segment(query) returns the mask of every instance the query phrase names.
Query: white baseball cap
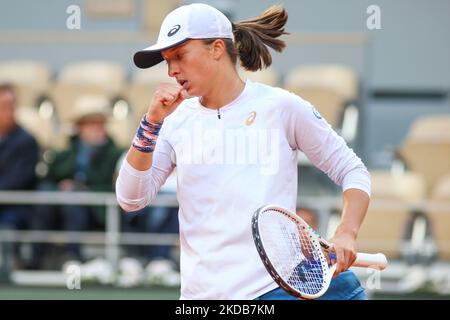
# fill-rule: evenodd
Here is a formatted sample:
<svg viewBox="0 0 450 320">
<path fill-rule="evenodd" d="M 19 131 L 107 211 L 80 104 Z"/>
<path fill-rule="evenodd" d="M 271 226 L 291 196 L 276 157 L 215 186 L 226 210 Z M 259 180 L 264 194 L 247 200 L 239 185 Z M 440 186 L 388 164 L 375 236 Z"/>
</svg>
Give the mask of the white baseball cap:
<svg viewBox="0 0 450 320">
<path fill-rule="evenodd" d="M 186 5 L 179 7 L 168 14 L 162 23 L 157 43 L 134 54 L 134 62 L 137 67 L 145 69 L 153 66 L 163 61 L 161 51 L 178 45 L 190 39 L 225 38 L 234 39 L 232 29 L 232 25 L 228 18 L 221 12 L 212 6 L 200 3 L 193 3 L 195 4 Z"/>
</svg>

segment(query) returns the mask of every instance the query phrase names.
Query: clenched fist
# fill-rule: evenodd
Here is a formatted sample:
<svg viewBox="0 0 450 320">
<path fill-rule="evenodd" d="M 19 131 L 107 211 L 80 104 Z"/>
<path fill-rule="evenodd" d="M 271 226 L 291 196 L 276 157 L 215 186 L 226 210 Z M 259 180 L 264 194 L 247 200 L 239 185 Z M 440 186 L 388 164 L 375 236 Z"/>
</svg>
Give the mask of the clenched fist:
<svg viewBox="0 0 450 320">
<path fill-rule="evenodd" d="M 189 96 L 185 88 L 178 83 L 174 84 L 165 83 L 161 83 L 157 88 L 154 94 L 147 113 L 147 118 L 149 121 L 154 123 L 163 121 L 165 117 L 172 113 L 181 102 Z"/>
</svg>

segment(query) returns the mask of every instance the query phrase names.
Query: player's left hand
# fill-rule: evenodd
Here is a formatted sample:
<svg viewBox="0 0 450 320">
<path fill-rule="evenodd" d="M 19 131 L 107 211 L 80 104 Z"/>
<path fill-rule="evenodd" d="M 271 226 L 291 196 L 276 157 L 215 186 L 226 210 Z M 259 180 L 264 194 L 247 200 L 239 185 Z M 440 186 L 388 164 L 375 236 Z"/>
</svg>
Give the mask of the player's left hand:
<svg viewBox="0 0 450 320">
<path fill-rule="evenodd" d="M 337 231 L 333 237 L 329 240 L 334 246 L 334 250 L 336 254 L 337 263 L 336 270 L 333 277 L 337 276 L 342 272 L 347 270 L 353 264 L 356 259 L 357 250 L 356 249 L 356 239 L 351 233 L 341 232 Z"/>
</svg>

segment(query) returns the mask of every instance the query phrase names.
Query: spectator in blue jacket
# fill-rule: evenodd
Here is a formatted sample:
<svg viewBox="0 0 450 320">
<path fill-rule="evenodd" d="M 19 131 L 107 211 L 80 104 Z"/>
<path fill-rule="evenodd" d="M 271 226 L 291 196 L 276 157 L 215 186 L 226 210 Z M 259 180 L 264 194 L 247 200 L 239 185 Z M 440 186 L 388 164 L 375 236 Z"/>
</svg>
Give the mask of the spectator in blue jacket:
<svg viewBox="0 0 450 320">
<path fill-rule="evenodd" d="M 17 124 L 15 117 L 16 101 L 16 95 L 13 86 L 9 84 L 0 84 L 0 191 L 23 190 L 28 190 L 33 189 L 36 180 L 35 169 L 39 155 L 39 150 L 37 142 L 33 137 Z M 0 204 L 0 227 L 16 230 L 26 228 L 27 214 L 27 206 L 19 205 Z M 15 246 L 16 258 L 19 258 L 18 253 L 18 247 Z"/>
</svg>

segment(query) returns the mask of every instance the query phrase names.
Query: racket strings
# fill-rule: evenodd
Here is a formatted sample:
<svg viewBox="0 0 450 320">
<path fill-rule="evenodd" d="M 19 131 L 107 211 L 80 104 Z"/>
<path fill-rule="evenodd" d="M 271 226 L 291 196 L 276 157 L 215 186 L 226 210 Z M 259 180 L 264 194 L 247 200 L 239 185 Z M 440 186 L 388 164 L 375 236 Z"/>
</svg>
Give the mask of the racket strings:
<svg viewBox="0 0 450 320">
<path fill-rule="evenodd" d="M 314 244 L 309 235 L 302 226 L 299 226 L 299 233 L 300 251 L 306 252 L 305 258 L 297 267 L 295 271 L 291 275 L 288 281 L 289 284 L 298 290 L 310 294 L 314 294 L 321 290 L 323 286 L 323 274 L 321 262 L 317 257 Z"/>
<path fill-rule="evenodd" d="M 259 218 L 264 220 L 260 225 L 260 235 L 265 247 L 266 253 L 276 271 L 283 280 L 298 291 L 303 293 L 312 295 L 317 293 L 323 288 L 325 280 L 325 274 L 328 270 L 324 264 L 324 260 L 320 253 L 321 249 L 320 244 L 314 239 L 311 236 L 307 226 L 297 224 L 293 219 L 274 210 L 268 210 Z"/>
</svg>

